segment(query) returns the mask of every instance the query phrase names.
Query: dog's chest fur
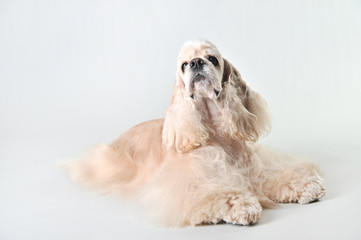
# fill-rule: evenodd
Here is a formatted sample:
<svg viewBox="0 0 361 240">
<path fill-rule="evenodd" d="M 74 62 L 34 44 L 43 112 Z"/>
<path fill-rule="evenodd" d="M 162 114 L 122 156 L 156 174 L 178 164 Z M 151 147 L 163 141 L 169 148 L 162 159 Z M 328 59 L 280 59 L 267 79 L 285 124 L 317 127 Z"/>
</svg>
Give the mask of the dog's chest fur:
<svg viewBox="0 0 361 240">
<path fill-rule="evenodd" d="M 214 134 L 209 143 L 213 145 L 219 146 L 231 157 L 224 160 L 231 161 L 241 161 L 246 167 L 250 162 L 245 163 L 244 160 L 249 158 L 244 156 L 251 153 L 247 150 L 246 144 L 242 141 L 236 140 L 223 132 L 221 128 L 222 114 L 217 103 L 214 101 L 218 101 L 208 98 L 203 98 L 201 101 L 199 106 L 201 110 L 205 117 L 205 121 L 207 122 L 214 132 Z"/>
<path fill-rule="evenodd" d="M 201 101 L 201 111 L 204 113 L 207 123 L 211 125 L 212 126 L 216 127 L 220 125 L 220 122 L 222 118 L 222 115 L 218 107 L 214 101 L 216 101 L 209 98 L 203 98 Z"/>
</svg>

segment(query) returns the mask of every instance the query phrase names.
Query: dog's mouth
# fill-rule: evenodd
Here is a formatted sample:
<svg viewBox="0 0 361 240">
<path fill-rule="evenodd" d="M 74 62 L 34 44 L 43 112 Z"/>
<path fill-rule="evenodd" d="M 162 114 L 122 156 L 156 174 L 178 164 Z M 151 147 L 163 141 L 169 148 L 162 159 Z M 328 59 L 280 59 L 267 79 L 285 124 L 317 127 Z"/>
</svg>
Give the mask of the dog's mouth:
<svg viewBox="0 0 361 240">
<path fill-rule="evenodd" d="M 192 81 L 194 84 L 203 80 L 206 80 L 206 76 L 200 73 L 197 73 L 193 76 Z"/>
<path fill-rule="evenodd" d="M 210 77 L 205 74 L 201 73 L 198 72 L 193 75 L 191 79 L 191 86 L 190 84 L 191 94 L 187 96 L 197 101 L 197 99 L 205 97 L 213 99 L 217 99 L 219 97 L 221 90 L 216 87 Z"/>
<path fill-rule="evenodd" d="M 220 93 L 221 92 L 215 89 L 213 90 L 214 94 L 214 98 L 217 99 Z M 191 98 L 195 100 L 195 97 L 193 92 L 190 96 Z"/>
</svg>

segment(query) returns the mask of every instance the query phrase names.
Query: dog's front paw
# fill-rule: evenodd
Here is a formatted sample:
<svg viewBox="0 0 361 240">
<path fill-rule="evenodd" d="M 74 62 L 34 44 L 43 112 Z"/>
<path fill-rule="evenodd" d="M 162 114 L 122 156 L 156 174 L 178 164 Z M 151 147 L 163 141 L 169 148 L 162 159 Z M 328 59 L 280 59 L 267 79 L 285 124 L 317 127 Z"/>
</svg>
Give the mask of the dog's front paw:
<svg viewBox="0 0 361 240">
<path fill-rule="evenodd" d="M 223 218 L 224 221 L 228 223 L 238 224 L 243 225 L 250 225 L 254 224 L 260 219 L 262 212 L 262 208 L 258 201 L 243 202 L 239 201 L 240 200 L 236 198 L 231 200 L 226 204 L 228 204 L 232 207 L 230 209 L 227 213 Z"/>
<path fill-rule="evenodd" d="M 311 178 L 299 192 L 298 195 L 298 203 L 305 204 L 321 199 L 325 194 L 325 189 L 324 187 L 322 178 L 318 176 L 315 176 Z"/>
<path fill-rule="evenodd" d="M 243 225 L 250 225 L 254 224 L 258 222 L 260 218 L 262 213 L 262 209 L 261 205 L 257 204 L 259 205 L 253 205 L 245 206 L 241 214 L 242 217 L 241 218 L 240 223 Z"/>
</svg>

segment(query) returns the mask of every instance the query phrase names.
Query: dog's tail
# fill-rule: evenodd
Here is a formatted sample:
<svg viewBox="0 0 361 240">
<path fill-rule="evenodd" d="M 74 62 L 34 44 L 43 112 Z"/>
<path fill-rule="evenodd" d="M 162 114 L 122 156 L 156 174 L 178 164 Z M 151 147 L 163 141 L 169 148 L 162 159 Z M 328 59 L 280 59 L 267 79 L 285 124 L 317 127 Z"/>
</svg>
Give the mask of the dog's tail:
<svg viewBox="0 0 361 240">
<path fill-rule="evenodd" d="M 131 194 L 131 193 L 127 191 L 127 186 L 131 183 L 135 176 L 136 172 L 135 166 L 126 159 L 122 158 L 111 145 L 103 144 L 99 144 L 91 149 L 78 159 L 68 161 L 68 162 L 60 164 L 61 168 L 67 171 L 73 181 L 90 188 L 98 190 L 105 193 L 112 192 L 112 193 Z"/>
<path fill-rule="evenodd" d="M 132 128 L 123 134 L 115 141 L 111 145 L 105 144 L 99 144 L 91 149 L 78 159 L 69 161 L 61 164 L 61 168 L 65 169 L 69 173 L 72 180 L 90 188 L 96 189 L 106 193 L 115 193 L 124 197 L 131 197 L 138 192 L 139 188 L 146 183 L 153 170 L 157 168 L 161 159 L 162 146 L 161 135 L 163 120 L 153 120 L 138 125 Z"/>
</svg>

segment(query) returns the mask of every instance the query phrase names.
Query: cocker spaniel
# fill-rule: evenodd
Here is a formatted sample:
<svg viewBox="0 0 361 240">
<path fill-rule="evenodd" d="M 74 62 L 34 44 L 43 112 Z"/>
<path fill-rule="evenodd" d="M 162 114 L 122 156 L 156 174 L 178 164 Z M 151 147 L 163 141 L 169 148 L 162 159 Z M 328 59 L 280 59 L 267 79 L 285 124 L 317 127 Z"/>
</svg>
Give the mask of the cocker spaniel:
<svg viewBox="0 0 361 240">
<path fill-rule="evenodd" d="M 263 208 L 278 203 L 297 202 L 303 204 L 320 199 L 325 193 L 323 182 L 314 164 L 274 152 L 256 143 L 259 137 L 270 130 L 270 121 L 265 100 L 245 83 L 237 69 L 223 57 L 214 45 L 208 41 L 200 40 L 186 43 L 182 49 L 178 59 L 176 78 L 173 94 L 165 119 L 152 120 L 140 124 L 128 130 L 110 145 L 101 144 L 93 148 L 78 160 L 73 161 L 68 167 L 72 178 L 90 187 L 117 194 L 144 204 L 161 224 L 168 226 L 181 226 L 223 222 L 245 225 L 255 224 L 260 218 Z"/>
</svg>

